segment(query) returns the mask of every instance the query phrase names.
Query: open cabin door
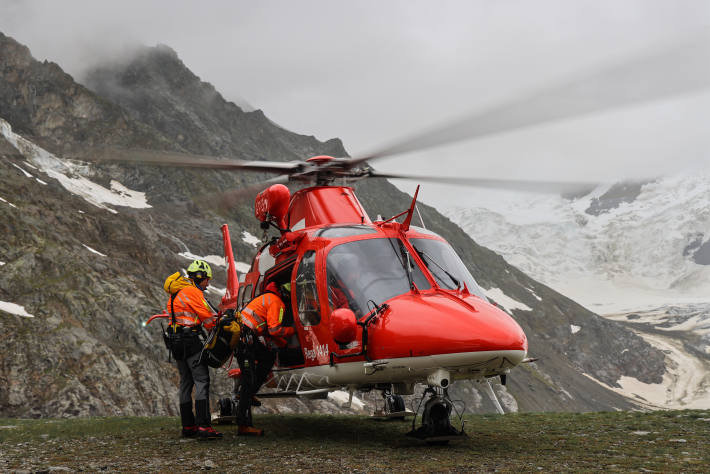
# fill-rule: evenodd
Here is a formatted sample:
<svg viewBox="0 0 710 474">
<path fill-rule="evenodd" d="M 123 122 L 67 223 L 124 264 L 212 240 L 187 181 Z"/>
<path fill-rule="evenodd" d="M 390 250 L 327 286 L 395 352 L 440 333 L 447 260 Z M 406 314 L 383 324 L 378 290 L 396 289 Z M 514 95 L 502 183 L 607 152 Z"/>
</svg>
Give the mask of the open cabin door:
<svg viewBox="0 0 710 474">
<path fill-rule="evenodd" d="M 281 367 L 287 367 L 300 366 L 304 364 L 304 358 L 299 334 L 300 332 L 294 316 L 295 300 L 293 292 L 293 285 L 291 285 L 291 297 L 289 301 L 284 301 L 285 307 L 282 323 L 284 327 L 294 327 L 296 332 L 290 338 L 286 347 L 277 349 L 277 365 Z M 296 261 L 295 257 L 266 272 L 263 281 L 264 288 L 268 283 L 273 282 L 280 288 L 286 284 L 291 284 L 293 280 L 293 275 Z"/>
</svg>

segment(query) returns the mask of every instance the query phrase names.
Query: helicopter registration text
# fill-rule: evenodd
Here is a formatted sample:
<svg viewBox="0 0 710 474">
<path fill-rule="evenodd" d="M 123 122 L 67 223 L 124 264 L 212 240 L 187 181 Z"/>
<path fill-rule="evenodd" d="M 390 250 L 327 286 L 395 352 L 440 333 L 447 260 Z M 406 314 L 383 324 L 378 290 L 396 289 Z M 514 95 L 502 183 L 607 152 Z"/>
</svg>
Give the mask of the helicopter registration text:
<svg viewBox="0 0 710 474">
<path fill-rule="evenodd" d="M 329 355 L 329 351 L 328 344 L 321 345 L 317 345 L 312 349 L 305 349 L 305 357 L 310 360 L 316 360 L 319 358 L 326 357 Z"/>
</svg>

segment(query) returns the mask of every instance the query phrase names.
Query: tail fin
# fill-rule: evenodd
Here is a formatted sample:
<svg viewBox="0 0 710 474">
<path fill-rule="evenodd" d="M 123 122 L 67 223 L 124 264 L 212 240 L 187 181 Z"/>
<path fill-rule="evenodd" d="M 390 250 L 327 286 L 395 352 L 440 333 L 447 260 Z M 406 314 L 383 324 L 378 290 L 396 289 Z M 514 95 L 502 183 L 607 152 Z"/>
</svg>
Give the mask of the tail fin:
<svg viewBox="0 0 710 474">
<path fill-rule="evenodd" d="M 232 309 L 236 308 L 238 295 L 239 284 L 229 232 L 228 225 L 224 224 L 221 228 L 223 237 L 224 251 L 225 258 L 227 262 L 227 279 L 226 292 L 222 299 L 220 306 L 220 310 Z"/>
</svg>

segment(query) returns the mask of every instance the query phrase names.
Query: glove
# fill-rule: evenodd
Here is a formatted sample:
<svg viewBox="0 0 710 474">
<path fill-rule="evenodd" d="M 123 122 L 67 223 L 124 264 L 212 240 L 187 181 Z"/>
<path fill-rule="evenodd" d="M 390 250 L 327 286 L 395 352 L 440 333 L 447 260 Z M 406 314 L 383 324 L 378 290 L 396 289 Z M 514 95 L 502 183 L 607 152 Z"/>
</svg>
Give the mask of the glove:
<svg viewBox="0 0 710 474">
<path fill-rule="evenodd" d="M 235 320 L 234 316 L 225 315 L 225 316 L 221 318 L 219 325 L 222 327 L 228 326 L 235 321 Z"/>
<path fill-rule="evenodd" d="M 229 309 L 225 311 L 225 315 L 233 317 L 236 322 L 240 325 L 242 324 L 242 317 L 240 312 L 235 309 Z"/>
</svg>

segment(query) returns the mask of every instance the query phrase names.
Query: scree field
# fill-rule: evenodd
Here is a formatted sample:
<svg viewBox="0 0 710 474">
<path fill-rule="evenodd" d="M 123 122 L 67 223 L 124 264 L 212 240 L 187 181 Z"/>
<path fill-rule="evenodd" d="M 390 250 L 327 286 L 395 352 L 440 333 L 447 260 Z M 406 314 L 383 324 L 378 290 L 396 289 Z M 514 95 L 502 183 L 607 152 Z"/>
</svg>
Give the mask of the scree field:
<svg viewBox="0 0 710 474">
<path fill-rule="evenodd" d="M 207 470 L 226 472 L 465 472 L 473 471 L 524 472 L 576 471 L 710 472 L 710 411 L 658 411 L 653 412 L 628 412 L 483 415 L 466 416 L 467 438 L 444 446 L 430 446 L 405 436 L 412 424 L 400 421 L 378 421 L 356 416 L 277 415 L 255 417 L 256 423 L 267 431 L 264 438 L 237 437 L 235 425 L 219 426 L 225 435 L 223 440 L 202 442 L 179 438 L 178 418 L 116 418 L 48 419 L 31 420 L 0 419 L 0 471 L 49 472 L 75 471 L 188 472 Z"/>
</svg>

